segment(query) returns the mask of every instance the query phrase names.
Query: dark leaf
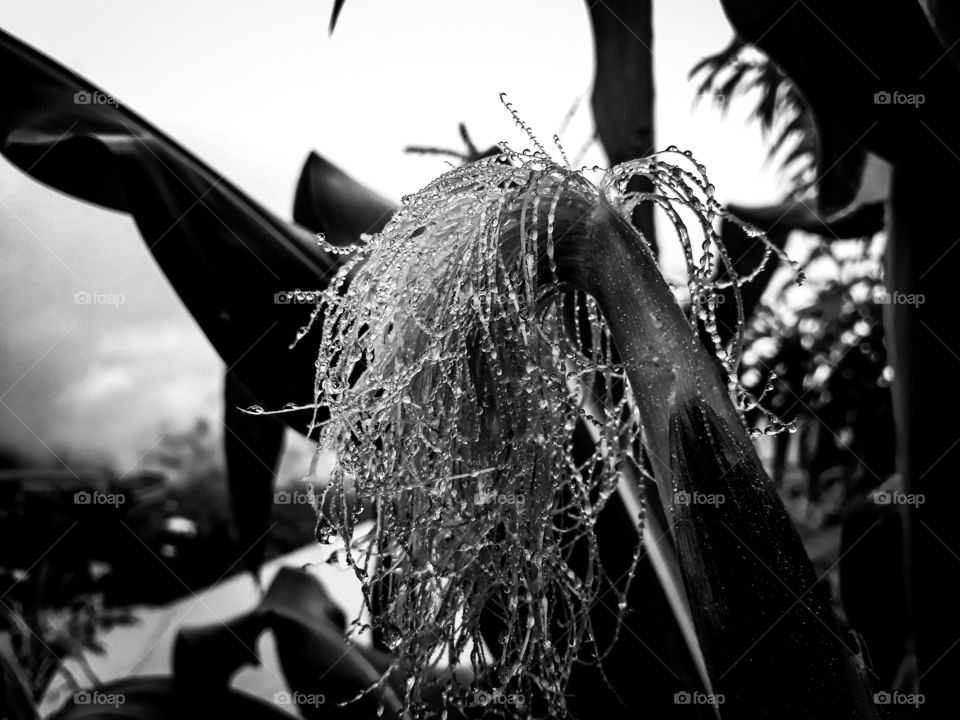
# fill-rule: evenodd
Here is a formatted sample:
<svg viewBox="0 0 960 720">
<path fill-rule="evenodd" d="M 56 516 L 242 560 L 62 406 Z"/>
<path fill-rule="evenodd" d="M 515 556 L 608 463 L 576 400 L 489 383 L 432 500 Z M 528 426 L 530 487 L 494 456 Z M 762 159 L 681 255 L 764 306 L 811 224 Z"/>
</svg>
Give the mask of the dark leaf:
<svg viewBox="0 0 960 720">
<path fill-rule="evenodd" d="M 816 129 L 810 112 L 803 99 L 789 80 L 768 58 L 750 59 L 745 55 L 754 48 L 735 37 L 728 46 L 718 53 L 703 59 L 690 71 L 690 78 L 702 74 L 703 78 L 697 90 L 698 99 L 710 94 L 726 110 L 735 96 L 754 93 L 758 96 L 752 114 L 765 134 L 770 133 L 781 119 L 786 123 L 772 139 L 768 152 L 771 159 L 786 146 L 787 140 L 796 139 L 796 144 L 781 162 L 781 166 L 786 172 L 796 162 L 802 161 L 802 165 L 791 173 L 791 180 L 796 191 L 805 189 L 802 184 L 809 168 L 815 164 L 817 145 Z"/>
<path fill-rule="evenodd" d="M 291 352 L 288 347 L 309 313 L 306 307 L 278 304 L 278 292 L 323 286 L 338 262 L 318 248 L 313 235 L 275 217 L 218 174 L 129 109 L 91 100 L 106 97 L 92 84 L 7 34 L 0 33 L 0 57 L 5 71 L 0 79 L 0 90 L 7 99 L 0 110 L 0 149 L 6 158 L 38 180 L 73 196 L 131 215 L 155 259 L 230 369 L 263 405 L 278 408 L 288 402 L 311 403 L 316 347 L 307 341 Z M 302 428 L 309 420 L 308 412 L 282 415 L 283 419 Z"/>
<path fill-rule="evenodd" d="M 252 417 L 238 410 L 257 402 L 238 379 L 229 374 L 225 383 L 225 448 L 228 480 L 233 510 L 246 567 L 255 570 L 263 560 L 270 522 L 276 470 L 282 448 L 284 426 L 279 420 L 263 417 Z M 397 207 L 362 185 L 317 153 L 311 152 L 304 165 L 295 193 L 293 216 L 296 223 L 315 233 L 322 233 L 330 244 L 341 246 L 358 243 L 362 234 L 379 232 Z"/>
<path fill-rule="evenodd" d="M 38 716 L 26 675 L 15 653 L 9 632 L 1 632 L 0 637 L 0 679 L 2 683 L 0 690 L 0 716 L 14 720 L 35 720 Z"/>
<path fill-rule="evenodd" d="M 730 717 L 827 717 L 856 719 L 877 717 L 871 689 L 842 637 L 825 588 L 820 587 L 797 532 L 769 479 L 710 354 L 701 343 L 691 341 L 691 329 L 652 255 L 627 221 L 612 211 L 592 215 L 589 230 L 580 230 L 589 241 L 572 243 L 555 255 L 559 274 L 596 298 L 632 388 L 643 388 L 639 411 L 654 476 L 677 543 L 686 596 L 714 688 L 726 697 L 721 713 Z M 684 502 L 678 492 L 720 498 L 717 502 Z"/>
<path fill-rule="evenodd" d="M 752 116 L 759 121 L 761 125 L 768 128 L 772 126 L 777 115 L 779 84 L 777 75 L 766 68 L 756 77 L 753 86 L 762 90 L 761 95 Z"/>
<path fill-rule="evenodd" d="M 944 147 L 960 147 L 960 119 L 954 100 L 960 74 L 951 62 L 941 62 L 944 51 L 918 2 L 891 3 L 882 13 L 866 0 L 841 3 L 824 0 L 797 3 L 787 0 L 760 3 L 753 0 L 723 0 L 724 9 L 739 36 L 769 55 L 798 90 L 813 113 L 818 137 L 819 212 L 828 218 L 850 206 L 859 191 L 867 150 L 890 162 L 909 162 L 920 155 L 944 153 Z M 884 93 L 923 94 L 924 102 L 918 105 L 886 103 Z"/>
<path fill-rule="evenodd" d="M 828 587 L 818 581 L 780 500 L 769 481 L 759 483 L 758 468 L 748 449 L 749 442 L 717 415 L 709 404 L 688 401 L 680 405 L 670 422 L 670 447 L 681 492 L 724 498 L 721 504 L 679 504 L 675 518 L 678 548 L 689 596 L 701 605 L 694 617 L 715 686 L 725 697 L 722 712 L 728 717 L 830 717 L 851 719 L 878 717 L 869 685 L 858 678 L 853 654 L 843 648 L 833 618 Z M 819 677 L 815 692 L 801 690 L 816 665 Z"/>
<path fill-rule="evenodd" d="M 269 630 L 274 634 L 282 670 L 292 697 L 324 697 L 318 704 L 300 704 L 299 711 L 307 718 L 335 717 L 342 718 L 373 718 L 381 701 L 386 707 L 386 717 L 396 716 L 400 708 L 396 695 L 389 685 L 370 693 L 341 709 L 335 705 L 352 699 L 378 682 L 382 674 L 360 649 L 345 641 L 343 631 L 345 623 L 343 613 L 333 602 L 316 579 L 304 571 L 282 568 L 258 607 L 246 614 L 227 623 L 181 630 L 174 651 L 174 673 L 178 690 L 187 695 L 194 695 L 210 687 L 216 689 L 244 665 L 256 662 L 256 640 L 262 632 Z"/>
<path fill-rule="evenodd" d="M 293 216 L 295 222 L 313 232 L 324 234 L 329 243 L 339 246 L 359 243 L 361 234 L 379 232 L 396 210 L 397 206 L 355 180 L 333 164 L 315 152 L 311 152 L 304 165 L 295 193 Z"/>
<path fill-rule="evenodd" d="M 773 140 L 769 152 L 771 157 L 784 147 L 789 139 L 794 138 L 798 141 L 788 155 L 784 162 L 785 166 L 792 159 L 807 154 L 814 155 L 816 148 L 816 142 L 815 131 L 810 114 L 806 112 L 798 112 L 784 124 Z"/>
<path fill-rule="evenodd" d="M 458 130 L 465 149 L 461 151 L 446 148 L 427 146 L 406 146 L 405 152 L 416 154 L 447 156 L 463 162 L 473 162 L 484 158 L 497 156 L 501 154 L 501 148 L 495 144 L 484 151 L 480 151 L 473 142 L 464 123 L 459 123 Z"/>
<path fill-rule="evenodd" d="M 907 576 L 921 691 L 927 699 L 918 717 L 934 719 L 955 714 L 957 676 L 951 647 L 960 635 L 960 586 L 950 581 L 956 571 L 956 548 L 960 547 L 960 529 L 955 510 L 960 500 L 960 459 L 955 422 L 929 408 L 949 408 L 948 418 L 960 402 L 960 385 L 953 379 L 957 366 L 956 353 L 960 345 L 960 326 L 956 318 L 957 257 L 949 250 L 956 244 L 958 183 L 953 156 L 928 156 L 915 164 L 895 167 L 889 206 L 890 220 L 884 282 L 890 293 L 910 294 L 922 301 L 916 304 L 894 303 L 884 306 L 884 323 L 890 330 L 885 340 L 895 372 L 893 397 L 897 442 L 897 468 L 903 474 L 905 492 L 923 500 L 914 507 L 901 507 L 906 524 Z"/>
<path fill-rule="evenodd" d="M 334 0 L 334 3 L 331 16 L 329 28 L 329 33 L 332 35 L 341 12 L 345 3 L 345 0 Z"/>
<path fill-rule="evenodd" d="M 703 57 L 689 72 L 688 77 L 692 79 L 703 72 L 705 76 L 697 90 L 697 95 L 703 95 L 717 87 L 721 73 L 736 64 L 740 57 L 741 53 L 746 46 L 744 42 L 735 36 L 725 48 L 717 53 Z"/>
<path fill-rule="evenodd" d="M 469 158 L 478 159 L 483 156 L 472 141 L 465 124 L 461 122 L 458 126 L 458 130 L 462 140 L 466 147 Z"/>
<path fill-rule="evenodd" d="M 597 132 L 611 164 L 616 164 L 648 154 L 652 151 L 654 141 L 652 51 L 653 42 L 652 9 L 650 0 L 610 0 L 589 3 L 596 58 L 596 71 L 592 100 Z"/>
<path fill-rule="evenodd" d="M 729 76 L 720 86 L 718 92 L 720 97 L 724 99 L 724 105 L 728 104 L 725 99 L 733 97 L 734 94 L 739 91 L 741 84 L 746 76 L 752 69 L 749 65 L 740 63 L 732 67 Z"/>
<path fill-rule="evenodd" d="M 264 559 L 272 512 L 276 475 L 283 447 L 285 425 L 275 417 L 250 415 L 237 408 L 248 408 L 257 401 L 232 373 L 228 373 L 224 382 L 224 452 L 228 489 L 244 567 L 255 573 Z"/>
<path fill-rule="evenodd" d="M 597 133 L 611 165 L 649 155 L 654 149 L 654 142 L 653 8 L 651 0 L 609 0 L 609 2 L 588 2 L 594 41 L 596 68 L 591 101 Z M 644 203 L 633 212 L 633 222 L 651 245 L 656 248 L 656 236 L 652 207 Z M 631 183 L 630 191 L 647 192 L 650 188 L 649 183 L 636 177 Z"/>
<path fill-rule="evenodd" d="M 927 15 L 931 25 L 939 38 L 942 46 L 956 67 L 960 68 L 960 28 L 960 7 L 950 0 L 919 0 Z"/>
</svg>

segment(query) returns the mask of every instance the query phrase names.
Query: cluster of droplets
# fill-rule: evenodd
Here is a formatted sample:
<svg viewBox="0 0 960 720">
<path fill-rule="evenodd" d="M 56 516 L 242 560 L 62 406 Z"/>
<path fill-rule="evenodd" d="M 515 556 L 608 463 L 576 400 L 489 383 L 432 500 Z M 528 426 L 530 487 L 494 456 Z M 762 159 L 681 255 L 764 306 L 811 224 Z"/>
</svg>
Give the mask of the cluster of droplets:
<svg viewBox="0 0 960 720">
<path fill-rule="evenodd" d="M 756 279 L 775 255 L 796 271 L 795 282 L 800 286 L 806 281 L 799 264 L 769 240 L 762 230 L 746 223 L 727 211 L 715 196 L 716 188 L 708 179 L 706 166 L 696 162 L 691 151 L 682 151 L 672 144 L 664 151 L 645 158 L 626 162 L 605 172 L 599 189 L 627 219 L 639 204 L 648 203 L 661 210 L 672 227 L 683 254 L 686 267 L 686 288 L 689 298 L 689 320 L 693 329 L 700 323 L 713 345 L 713 351 L 724 371 L 730 395 L 741 414 L 756 408 L 767 418 L 766 435 L 793 430 L 792 424 L 782 422 L 768 409 L 761 405 L 764 396 L 754 397 L 738 379 L 745 321 L 740 288 Z M 744 274 L 738 276 L 715 223 L 718 219 L 737 224 L 748 238 L 764 244 L 764 254 L 757 266 Z M 717 305 L 732 299 L 736 306 L 737 322 L 733 338 L 725 343 L 718 330 Z M 645 192 L 629 191 L 628 186 L 637 177 L 645 179 L 652 189 Z M 690 228 L 679 209 L 691 210 L 697 226 Z M 769 383 L 776 382 L 776 375 L 771 375 Z M 722 294 L 729 290 L 729 297 Z"/>
<path fill-rule="evenodd" d="M 326 248 L 349 256 L 313 312 L 321 327 L 315 391 L 317 405 L 329 410 L 329 421 L 316 424 L 320 456 L 332 451 L 337 459 L 318 504 L 320 542 L 344 541 L 346 561 L 359 576 L 373 626 L 395 652 L 394 669 L 405 679 L 403 705 L 414 717 L 426 712 L 426 697 L 439 692 L 445 705 L 463 706 L 480 690 L 522 696 L 552 717 L 565 714 L 564 692 L 575 661 L 602 660 L 609 648 L 595 638 L 589 612 L 603 592 L 616 592 L 622 614 L 632 573 L 617 586 L 606 579 L 594 530 L 600 512 L 616 490 L 626 463 L 643 468 L 642 434 L 633 392 L 617 359 L 604 319 L 592 297 L 565 286 L 558 277 L 557 244 L 579 241 L 575 233 L 558 233 L 558 217 L 604 198 L 627 219 L 639 202 L 654 202 L 674 221 L 689 269 L 690 324 L 703 323 L 730 378 L 736 378 L 740 340 L 723 347 L 716 329 L 717 293 L 732 285 L 742 319 L 738 287 L 760 272 L 737 278 L 712 223 L 717 216 L 725 216 L 701 165 L 690 170 L 654 157 L 619 165 L 594 186 L 583 173 L 555 163 L 539 145 L 535 151 L 510 152 L 453 169 L 409 197 L 382 232 L 351 248 Z M 675 205 L 691 208 L 700 221 L 699 259 Z M 354 532 L 365 502 L 376 503 L 376 525 L 361 538 Z M 627 183 L 638 174 L 653 181 L 656 193 L 628 192 Z M 591 453 L 573 441 L 578 425 L 587 427 L 594 441 Z M 751 401 L 733 379 L 730 387 L 741 407 Z M 714 280 L 714 260 L 727 266 L 728 279 Z M 460 681 L 456 667 L 471 664 L 472 680 Z M 480 634 L 491 618 L 500 629 L 493 637 Z M 519 716 L 530 716 L 530 707 L 508 707 Z M 633 560 L 638 563 L 641 539 L 638 532 Z"/>
<path fill-rule="evenodd" d="M 775 384 L 778 378 L 776 372 L 770 372 L 765 385 L 758 395 L 752 394 L 745 390 L 740 389 L 738 409 L 742 413 L 753 411 L 758 411 L 765 421 L 762 427 L 756 425 L 749 427 L 748 433 L 751 438 L 757 438 L 762 435 L 773 436 L 784 432 L 795 433 L 798 427 L 795 420 L 785 421 L 761 403 L 775 390 Z"/>
</svg>

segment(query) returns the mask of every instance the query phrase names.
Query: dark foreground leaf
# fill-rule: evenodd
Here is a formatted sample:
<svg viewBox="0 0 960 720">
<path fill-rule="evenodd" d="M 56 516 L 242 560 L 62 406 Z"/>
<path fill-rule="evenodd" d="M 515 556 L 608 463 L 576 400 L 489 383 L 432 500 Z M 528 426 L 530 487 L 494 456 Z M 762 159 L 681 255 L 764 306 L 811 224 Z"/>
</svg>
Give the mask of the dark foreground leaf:
<svg viewBox="0 0 960 720">
<path fill-rule="evenodd" d="M 263 405 L 278 408 L 289 402 L 311 402 L 316 347 L 306 342 L 293 351 L 287 349 L 309 313 L 303 305 L 285 304 L 287 290 L 321 288 L 338 263 L 320 249 L 311 233 L 276 218 L 223 177 L 127 108 L 102 101 L 108 97 L 92 84 L 5 33 L 0 33 L 0 56 L 5 71 L 0 79 L 0 90 L 7 99 L 0 111 L 0 149 L 5 157 L 34 178 L 74 197 L 132 215 L 155 259 L 231 371 Z M 286 421 L 303 428 L 309 419 L 307 412 L 282 416 Z"/>
<path fill-rule="evenodd" d="M 633 2 L 621 0 L 588 3 L 593 31 L 596 59 L 596 72 L 592 100 L 592 104 L 598 135 L 612 165 L 648 154 L 654 148 L 652 51 L 653 39 L 651 3 L 647 0 Z"/>
<path fill-rule="evenodd" d="M 329 28 L 329 33 L 332 35 L 341 12 L 345 3 L 345 0 L 334 0 L 334 4 L 332 10 Z"/>
<path fill-rule="evenodd" d="M 31 693 L 29 682 L 20 663 L 17 659 L 9 632 L 2 632 L 0 636 L 0 688 L 0 715 L 11 720 L 34 720 L 38 715 Z"/>
<path fill-rule="evenodd" d="M 255 399 L 233 374 L 227 374 L 224 387 L 224 455 L 231 506 L 236 527 L 243 567 L 255 573 L 264 560 L 271 520 L 277 471 L 283 448 L 285 425 L 276 417 L 252 416 L 240 410 L 256 403 Z"/>
<path fill-rule="evenodd" d="M 315 152 L 311 152 L 305 162 L 295 193 L 293 216 L 296 223 L 316 233 L 323 233 L 331 244 L 341 246 L 358 242 L 362 234 L 379 232 L 396 210 L 396 205 L 361 184 L 332 163 Z"/>
<path fill-rule="evenodd" d="M 257 663 L 256 641 L 268 629 L 275 637 L 282 670 L 292 699 L 297 700 L 300 713 L 306 718 L 374 718 L 380 702 L 385 705 L 385 718 L 395 717 L 399 709 L 398 699 L 389 685 L 373 689 L 383 672 L 373 665 L 362 650 L 343 640 L 344 616 L 314 577 L 303 571 L 283 567 L 269 588 L 260 605 L 250 612 L 227 623 L 181 630 L 174 651 L 174 674 L 178 690 L 185 696 L 192 696 L 225 686 L 231 676 L 244 665 Z M 369 688 L 370 693 L 341 709 L 336 704 L 351 700 Z"/>
<path fill-rule="evenodd" d="M 960 79 L 960 72 L 947 57 L 919 2 L 890 3 L 882 13 L 866 0 L 838 3 L 827 0 L 758 2 L 754 0 L 723 0 L 724 10 L 739 36 L 771 57 L 799 91 L 813 113 L 817 129 L 820 196 L 820 213 L 829 217 L 849 206 L 856 196 L 866 164 L 866 150 L 874 153 L 891 163 L 910 162 L 923 155 L 943 153 L 945 148 L 960 148 L 960 126 L 955 96 Z M 895 100 L 895 92 L 905 97 L 923 95 L 923 103 L 915 104 Z"/>
</svg>

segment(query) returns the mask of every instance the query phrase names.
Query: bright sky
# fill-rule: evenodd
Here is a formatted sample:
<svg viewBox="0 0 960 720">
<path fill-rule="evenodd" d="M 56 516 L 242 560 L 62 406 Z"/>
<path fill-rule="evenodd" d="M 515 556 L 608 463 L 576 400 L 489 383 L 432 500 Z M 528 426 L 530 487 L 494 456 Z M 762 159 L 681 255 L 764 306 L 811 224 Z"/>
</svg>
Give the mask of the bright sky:
<svg viewBox="0 0 960 720">
<path fill-rule="evenodd" d="M 460 147 L 456 124 L 464 120 L 479 148 L 506 139 L 519 148 L 524 142 L 497 97 L 504 90 L 538 136 L 548 140 L 578 97 L 588 92 L 594 68 L 587 7 L 579 0 L 348 0 L 333 38 L 326 35 L 332 0 L 288 0 L 280 4 L 241 0 L 170 0 L 132 3 L 127 0 L 0 0 L 0 26 L 81 74 L 160 127 L 282 217 L 289 217 L 295 183 L 306 155 L 313 148 L 383 194 L 395 198 L 415 190 L 445 169 L 441 159 L 403 154 L 406 144 Z M 165 430 L 189 428 L 197 417 L 207 417 L 219 428 L 219 360 L 166 284 L 128 218 L 76 202 L 40 186 L 0 160 L 0 331 L 0 445 L 12 444 L 37 458 L 56 454 L 107 460 L 122 472 L 143 462 L 142 455 Z M 685 77 L 699 57 L 722 48 L 732 36 L 717 0 L 660 0 L 656 4 L 657 143 L 689 149 L 707 166 L 721 201 L 760 204 L 779 199 L 784 189 L 768 166 L 758 129 L 745 126 L 742 103 L 725 122 L 709 103 L 693 109 L 694 87 Z M 587 95 L 563 140 L 568 153 L 575 154 L 593 131 Z M 76 306 L 71 296 L 81 290 L 123 294 L 127 301 L 120 308 Z M 584 162 L 604 163 L 596 149 Z"/>
</svg>

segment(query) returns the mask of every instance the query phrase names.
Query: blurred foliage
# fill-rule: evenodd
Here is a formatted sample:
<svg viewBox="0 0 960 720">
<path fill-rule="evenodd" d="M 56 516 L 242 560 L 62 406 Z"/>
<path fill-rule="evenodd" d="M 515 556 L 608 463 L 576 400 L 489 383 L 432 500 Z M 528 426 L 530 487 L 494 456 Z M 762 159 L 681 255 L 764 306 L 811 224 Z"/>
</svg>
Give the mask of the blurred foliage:
<svg viewBox="0 0 960 720">
<path fill-rule="evenodd" d="M 723 50 L 705 57 L 693 67 L 689 74 L 690 79 L 700 77 L 697 93 L 698 100 L 710 99 L 726 114 L 734 97 L 743 96 L 751 98 L 755 104 L 749 118 L 757 121 L 765 135 L 769 137 L 768 160 L 777 160 L 797 194 L 808 191 L 813 188 L 816 159 L 816 131 L 810 111 L 802 95 L 773 61 L 758 50 L 735 36 Z"/>
<path fill-rule="evenodd" d="M 82 652 L 100 653 L 102 633 L 134 619 L 128 608 L 136 604 L 163 604 L 217 582 L 236 567 L 245 550 L 233 536 L 225 476 L 204 422 L 185 430 L 169 433 L 150 455 L 150 463 L 159 470 L 118 478 L 111 472 L 68 460 L 69 468 L 18 468 L 19 460 L 9 455 L 0 484 L 3 500 L 0 510 L 0 633 L 9 632 L 12 648 L 37 700 L 68 658 L 78 662 L 88 675 Z M 274 512 L 276 523 L 265 552 L 270 559 L 311 543 L 316 516 L 307 504 L 277 504 Z M 127 501 L 118 506 L 76 503 L 75 492 L 94 491 L 123 494 Z"/>
<path fill-rule="evenodd" d="M 45 561 L 29 576 L 0 569 L 0 577 L 5 585 L 16 583 L 28 601 L 5 598 L 0 615 L 0 633 L 8 633 L 14 653 L 28 680 L 33 700 L 40 701 L 50 682 L 58 672 L 65 672 L 69 683 L 77 686 L 77 681 L 66 669 L 64 664 L 68 659 L 78 662 L 89 680 L 98 681 L 84 658 L 85 651 L 100 655 L 106 651 L 99 639 L 100 634 L 118 625 L 135 623 L 134 617 L 128 609 L 105 607 L 103 593 L 95 591 L 98 569 L 95 563 L 88 563 L 85 568 L 74 568 L 68 571 Z"/>
<path fill-rule="evenodd" d="M 765 403 L 784 419 L 797 421 L 798 435 L 773 438 L 773 478 L 781 483 L 788 472 L 800 472 L 806 477 L 802 492 L 810 503 L 830 502 L 822 521 L 838 519 L 854 496 L 879 485 L 894 471 L 893 423 L 890 384 L 892 376 L 884 349 L 881 300 L 886 299 L 881 277 L 879 242 L 851 241 L 828 243 L 819 238 L 802 267 L 810 280 L 804 289 L 788 284 L 771 290 L 745 329 L 745 348 L 740 378 L 756 394 L 766 391 Z"/>
</svg>

